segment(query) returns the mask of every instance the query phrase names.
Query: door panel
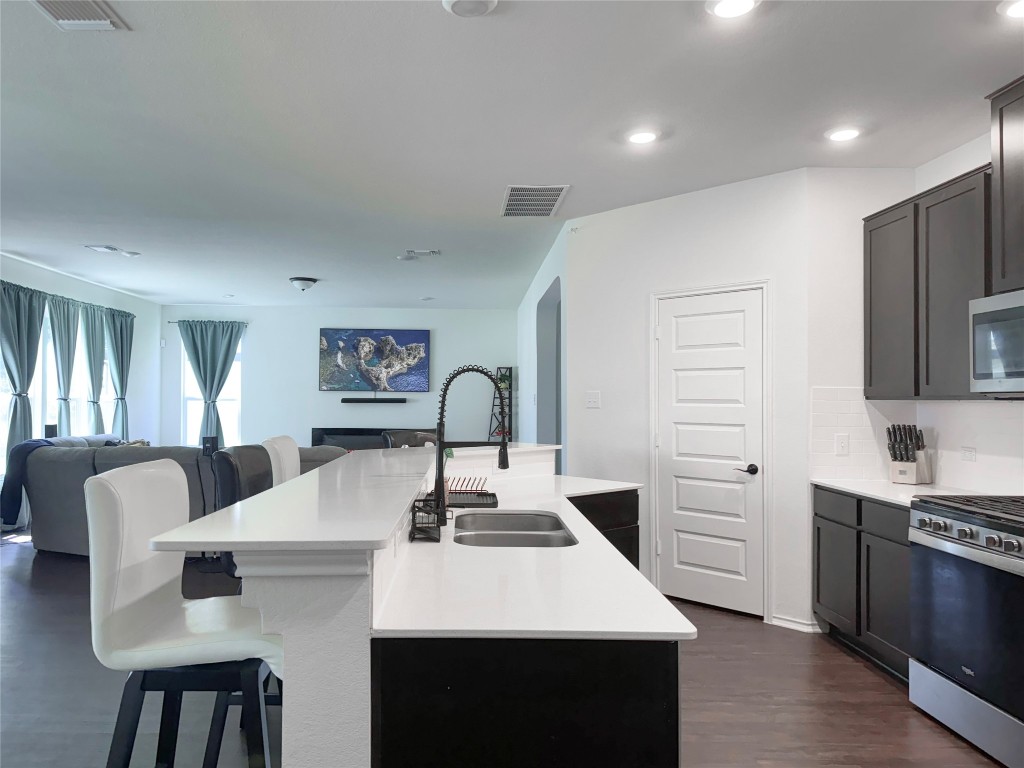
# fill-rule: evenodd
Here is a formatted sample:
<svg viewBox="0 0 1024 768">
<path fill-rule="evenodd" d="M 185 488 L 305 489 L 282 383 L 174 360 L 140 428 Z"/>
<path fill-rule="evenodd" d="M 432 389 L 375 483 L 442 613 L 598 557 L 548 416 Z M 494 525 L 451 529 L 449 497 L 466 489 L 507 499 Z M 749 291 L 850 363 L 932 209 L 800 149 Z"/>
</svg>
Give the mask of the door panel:
<svg viewBox="0 0 1024 768">
<path fill-rule="evenodd" d="M 763 471 L 753 476 L 740 471 L 752 463 L 761 466 L 763 458 L 763 346 L 762 289 L 749 289 L 658 301 L 657 447 L 657 489 L 660 587 L 665 594 L 763 616 Z"/>
<path fill-rule="evenodd" d="M 998 293 L 1024 288 L 1024 80 L 992 98 L 992 155 L 993 169 L 992 244 L 993 260 L 992 291 Z"/>
</svg>

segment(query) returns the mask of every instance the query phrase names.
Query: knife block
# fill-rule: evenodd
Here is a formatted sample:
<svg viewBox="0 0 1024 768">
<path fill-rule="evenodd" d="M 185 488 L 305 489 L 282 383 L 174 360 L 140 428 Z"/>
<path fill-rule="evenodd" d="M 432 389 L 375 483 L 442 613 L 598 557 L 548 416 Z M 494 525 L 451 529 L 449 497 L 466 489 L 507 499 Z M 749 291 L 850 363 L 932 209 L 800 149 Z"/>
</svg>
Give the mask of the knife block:
<svg viewBox="0 0 1024 768">
<path fill-rule="evenodd" d="M 931 484 L 930 452 L 923 450 L 917 452 L 916 462 L 900 462 L 896 461 L 890 463 L 890 482 L 900 484 Z"/>
</svg>

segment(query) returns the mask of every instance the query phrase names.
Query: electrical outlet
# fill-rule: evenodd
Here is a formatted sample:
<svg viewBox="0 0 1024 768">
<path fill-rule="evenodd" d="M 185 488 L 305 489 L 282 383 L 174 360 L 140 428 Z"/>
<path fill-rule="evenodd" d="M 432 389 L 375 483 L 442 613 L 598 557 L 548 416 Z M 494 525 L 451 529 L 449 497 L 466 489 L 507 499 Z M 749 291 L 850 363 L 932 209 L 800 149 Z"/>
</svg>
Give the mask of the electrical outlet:
<svg viewBox="0 0 1024 768">
<path fill-rule="evenodd" d="M 963 446 L 961 449 L 961 460 L 969 462 L 976 462 L 976 448 L 974 447 Z"/>
<path fill-rule="evenodd" d="M 850 453 L 850 436 L 846 433 L 839 433 L 835 435 L 834 452 L 836 456 L 848 456 Z"/>
<path fill-rule="evenodd" d="M 585 407 L 589 409 L 601 409 L 601 391 L 587 391 L 585 394 Z"/>
</svg>

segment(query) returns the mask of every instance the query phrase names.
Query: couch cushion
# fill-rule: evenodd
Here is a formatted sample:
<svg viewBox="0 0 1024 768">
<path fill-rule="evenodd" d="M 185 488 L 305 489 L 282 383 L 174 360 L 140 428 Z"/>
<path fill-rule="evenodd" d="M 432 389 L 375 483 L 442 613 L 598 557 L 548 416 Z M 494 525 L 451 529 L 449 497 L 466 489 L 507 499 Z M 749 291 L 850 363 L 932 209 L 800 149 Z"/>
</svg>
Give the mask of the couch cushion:
<svg viewBox="0 0 1024 768">
<path fill-rule="evenodd" d="M 180 446 L 147 447 L 139 446 L 118 446 L 95 448 L 95 470 L 97 475 L 112 469 L 165 458 L 175 460 L 184 470 L 188 482 L 189 504 L 189 519 L 194 520 L 212 511 L 215 503 L 214 495 L 214 479 L 210 457 L 202 457 L 200 448 Z"/>
<path fill-rule="evenodd" d="M 305 473 L 347 454 L 347 450 L 338 446 L 328 445 L 322 445 L 311 447 L 299 447 L 300 463 L 300 473 Z"/>
<path fill-rule="evenodd" d="M 94 454 L 99 449 L 84 447 L 42 447 L 34 451 L 27 459 L 25 487 L 33 517 L 32 526 L 33 544 L 36 549 L 88 556 L 88 533 L 84 494 L 84 481 L 94 474 Z"/>
</svg>

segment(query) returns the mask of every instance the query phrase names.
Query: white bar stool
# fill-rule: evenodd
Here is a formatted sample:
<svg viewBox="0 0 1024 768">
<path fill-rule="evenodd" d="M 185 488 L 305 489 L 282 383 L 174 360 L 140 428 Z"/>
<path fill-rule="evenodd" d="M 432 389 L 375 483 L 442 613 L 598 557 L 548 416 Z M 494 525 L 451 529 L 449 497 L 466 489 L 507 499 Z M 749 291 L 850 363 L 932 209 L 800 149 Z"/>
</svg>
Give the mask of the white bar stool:
<svg viewBox="0 0 1024 768">
<path fill-rule="evenodd" d="M 270 456 L 274 487 L 299 476 L 300 472 L 300 461 L 298 445 L 294 439 L 286 435 L 265 439 L 262 444 Z"/>
<path fill-rule="evenodd" d="M 157 766 L 173 767 L 182 693 L 186 691 L 218 691 L 203 767 L 216 766 L 228 704 L 241 702 L 250 768 L 269 766 L 269 746 L 267 736 L 264 687 L 270 672 L 282 676 L 283 654 L 280 637 L 262 634 L 260 612 L 242 606 L 238 596 L 188 600 L 180 594 L 183 552 L 154 552 L 149 549 L 150 538 L 188 522 L 187 481 L 178 463 L 166 459 L 115 469 L 87 479 L 85 489 L 89 534 L 92 642 L 95 655 L 105 667 L 130 673 L 125 685 L 107 763 L 108 768 L 129 768 L 145 692 L 163 691 L 163 703 L 157 749 Z"/>
</svg>

